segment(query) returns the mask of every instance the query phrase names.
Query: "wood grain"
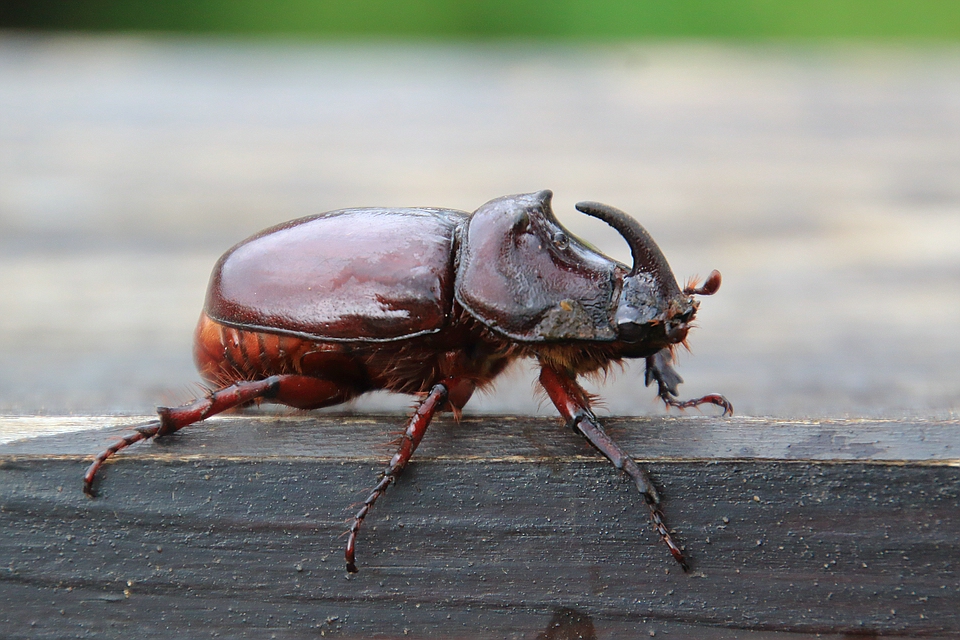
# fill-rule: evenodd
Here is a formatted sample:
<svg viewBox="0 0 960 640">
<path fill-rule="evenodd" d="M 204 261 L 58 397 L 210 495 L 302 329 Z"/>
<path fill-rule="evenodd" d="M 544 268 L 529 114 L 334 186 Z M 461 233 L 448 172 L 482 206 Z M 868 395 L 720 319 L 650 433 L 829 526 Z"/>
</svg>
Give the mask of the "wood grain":
<svg viewBox="0 0 960 640">
<path fill-rule="evenodd" d="M 960 464 L 960 420 L 904 419 L 847 419 L 797 420 L 743 417 L 726 418 L 657 416 L 653 417 L 607 417 L 602 420 L 609 433 L 640 460 L 787 460 L 920 462 L 934 464 Z M 340 414 L 258 414 L 252 410 L 249 415 L 218 416 L 179 432 L 176 436 L 130 448 L 123 456 L 166 457 L 174 446 L 177 455 L 270 457 L 297 455 L 316 458 L 382 461 L 394 452 L 388 444 L 404 427 L 404 416 Z M 416 459 L 537 461 L 545 459 L 594 457 L 594 452 L 579 435 L 563 427 L 559 419 L 522 416 L 464 417 L 458 424 L 446 415 L 436 418 L 416 455 Z M 130 426 L 152 420 L 153 416 L 88 416 L 80 417 L 0 417 L 0 455 L 95 455 L 130 430 Z"/>
</svg>

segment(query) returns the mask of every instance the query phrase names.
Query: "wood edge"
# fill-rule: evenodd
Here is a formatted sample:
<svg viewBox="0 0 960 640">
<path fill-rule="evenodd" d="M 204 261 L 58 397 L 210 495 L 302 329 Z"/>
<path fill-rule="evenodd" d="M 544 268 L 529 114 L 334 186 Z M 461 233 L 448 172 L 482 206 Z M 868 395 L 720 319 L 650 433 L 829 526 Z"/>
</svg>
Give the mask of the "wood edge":
<svg viewBox="0 0 960 640">
<path fill-rule="evenodd" d="M 960 467 L 960 459 L 941 459 L 919 460 L 834 458 L 826 459 L 811 458 L 673 457 L 638 458 L 634 461 L 642 465 L 683 464 L 701 464 L 705 465 L 736 464 L 829 465 L 860 465 L 902 467 L 912 466 L 933 467 Z M 253 463 L 258 462 L 327 462 L 369 464 L 385 464 L 388 457 L 345 455 L 340 456 L 272 454 L 252 455 L 198 454 L 182 455 L 147 452 L 131 452 L 106 461 L 105 466 L 126 460 L 146 460 L 170 463 L 223 462 Z M 572 464 L 593 463 L 609 465 L 609 461 L 598 455 L 526 456 L 519 455 L 511 456 L 417 456 L 411 463 L 509 464 Z M 91 462 L 95 455 L 83 454 L 0 454 L 0 468 L 7 463 L 56 461 L 80 462 Z"/>
</svg>

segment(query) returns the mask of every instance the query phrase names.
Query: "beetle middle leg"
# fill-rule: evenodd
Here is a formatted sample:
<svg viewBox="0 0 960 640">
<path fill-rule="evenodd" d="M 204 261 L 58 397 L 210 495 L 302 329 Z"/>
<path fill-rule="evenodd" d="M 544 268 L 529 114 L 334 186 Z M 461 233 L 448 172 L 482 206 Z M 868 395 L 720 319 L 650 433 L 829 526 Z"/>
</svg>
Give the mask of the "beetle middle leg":
<svg viewBox="0 0 960 640">
<path fill-rule="evenodd" d="M 541 362 L 540 382 L 556 407 L 572 428 L 578 432 L 592 445 L 611 461 L 615 467 L 626 473 L 633 481 L 643 496 L 648 507 L 653 525 L 675 559 L 686 572 L 689 568 L 683 553 L 670 534 L 663 520 L 662 514 L 658 507 L 660 498 L 649 476 L 604 430 L 590 408 L 586 393 L 573 378 Z"/>
<path fill-rule="evenodd" d="M 316 408 L 342 402 L 356 395 L 356 391 L 323 379 L 294 375 L 276 375 L 258 380 L 238 381 L 217 390 L 199 399 L 176 408 L 158 407 L 159 419 L 143 424 L 98 455 L 83 475 L 83 492 L 94 497 L 92 486 L 97 472 L 106 460 L 118 452 L 141 440 L 168 435 L 194 423 L 227 410 L 257 399 L 268 399 L 298 408 Z"/>
<path fill-rule="evenodd" d="M 362 522 L 379 497 L 383 495 L 390 484 L 394 483 L 409 461 L 422 439 L 434 415 L 438 409 L 442 410 L 446 404 L 450 388 L 460 388 L 460 380 L 453 378 L 434 385 L 410 419 L 403 435 L 397 452 L 383 472 L 380 480 L 355 516 L 350 530 L 345 552 L 346 570 L 352 574 L 358 571 L 355 560 L 356 541 Z"/>
</svg>

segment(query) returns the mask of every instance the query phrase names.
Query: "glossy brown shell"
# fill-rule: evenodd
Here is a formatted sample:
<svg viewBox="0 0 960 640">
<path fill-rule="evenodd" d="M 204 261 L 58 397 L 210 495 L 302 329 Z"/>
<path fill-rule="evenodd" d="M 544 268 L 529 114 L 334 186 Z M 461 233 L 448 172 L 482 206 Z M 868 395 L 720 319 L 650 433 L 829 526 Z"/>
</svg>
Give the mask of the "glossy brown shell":
<svg viewBox="0 0 960 640">
<path fill-rule="evenodd" d="M 205 306 L 206 315 L 219 323 L 248 330 L 295 335 L 317 340 L 376 342 L 402 339 L 440 331 L 449 317 L 453 298 L 453 258 L 456 230 L 469 215 L 463 212 L 437 209 L 378 209 L 372 208 L 335 211 L 292 221 L 262 232 L 236 245 L 219 260 L 212 274 Z"/>
<path fill-rule="evenodd" d="M 589 248 L 564 229 L 555 218 L 550 205 L 552 194 L 549 190 L 537 193 L 509 196 L 490 201 L 471 215 L 461 243 L 455 295 L 458 301 L 468 312 L 493 329 L 516 340 L 528 342 L 542 342 L 576 340 L 611 341 L 618 339 L 614 319 L 621 280 L 629 268 Z"/>
</svg>

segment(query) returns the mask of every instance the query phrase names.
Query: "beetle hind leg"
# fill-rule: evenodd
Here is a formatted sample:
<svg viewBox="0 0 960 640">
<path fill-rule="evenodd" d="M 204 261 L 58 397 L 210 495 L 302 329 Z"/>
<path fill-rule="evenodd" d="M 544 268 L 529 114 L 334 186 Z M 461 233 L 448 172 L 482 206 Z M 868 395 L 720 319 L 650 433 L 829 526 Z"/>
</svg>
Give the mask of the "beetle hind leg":
<svg viewBox="0 0 960 640">
<path fill-rule="evenodd" d="M 97 472 L 108 458 L 141 440 L 168 435 L 211 416 L 258 399 L 269 399 L 298 408 L 313 408 L 339 403 L 356 395 L 357 391 L 326 380 L 306 376 L 288 375 L 275 375 L 263 379 L 238 381 L 216 390 L 197 400 L 175 408 L 158 407 L 159 419 L 141 425 L 132 433 L 119 440 L 96 457 L 83 476 L 83 492 L 93 497 L 93 483 Z"/>
<path fill-rule="evenodd" d="M 83 491 L 89 496 L 94 497 L 92 486 L 97 472 L 105 461 L 120 451 L 139 441 L 176 432 L 184 427 L 231 408 L 261 397 L 268 397 L 276 393 L 280 385 L 280 376 L 274 376 L 262 380 L 238 382 L 217 390 L 200 399 L 176 408 L 158 407 L 159 420 L 154 420 L 139 427 L 132 433 L 124 437 L 98 455 L 83 475 Z"/>
<path fill-rule="evenodd" d="M 142 440 L 156 436 L 161 427 L 161 420 L 153 420 L 136 427 L 134 431 L 118 441 L 99 454 L 84 473 L 83 480 L 83 492 L 90 497 L 95 497 L 92 487 L 96 473 L 106 460 L 121 450 Z"/>
<path fill-rule="evenodd" d="M 355 516 L 349 534 L 345 552 L 346 570 L 352 574 L 358 571 L 355 560 L 356 542 L 360 528 L 365 518 L 377 500 L 383 495 L 390 484 L 394 483 L 409 461 L 422 439 L 435 413 L 446 405 L 449 394 L 449 388 L 457 386 L 457 379 L 452 379 L 435 385 L 423 400 L 410 420 L 401 438 L 398 450 L 384 471 L 379 482 L 368 496 Z"/>
</svg>

